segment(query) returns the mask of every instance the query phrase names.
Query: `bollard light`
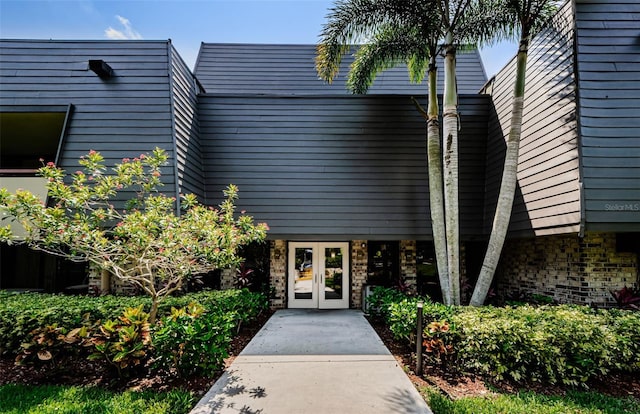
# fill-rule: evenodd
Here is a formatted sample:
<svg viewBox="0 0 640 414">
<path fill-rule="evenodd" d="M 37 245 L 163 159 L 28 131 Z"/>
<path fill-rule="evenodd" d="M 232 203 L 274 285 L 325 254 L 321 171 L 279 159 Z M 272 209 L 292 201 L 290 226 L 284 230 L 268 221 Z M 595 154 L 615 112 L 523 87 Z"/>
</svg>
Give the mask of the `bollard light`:
<svg viewBox="0 0 640 414">
<path fill-rule="evenodd" d="M 416 344 L 416 375 L 421 376 L 423 371 L 422 364 L 422 336 L 423 314 L 423 310 L 424 302 L 420 300 L 417 304 L 417 321 Z"/>
</svg>

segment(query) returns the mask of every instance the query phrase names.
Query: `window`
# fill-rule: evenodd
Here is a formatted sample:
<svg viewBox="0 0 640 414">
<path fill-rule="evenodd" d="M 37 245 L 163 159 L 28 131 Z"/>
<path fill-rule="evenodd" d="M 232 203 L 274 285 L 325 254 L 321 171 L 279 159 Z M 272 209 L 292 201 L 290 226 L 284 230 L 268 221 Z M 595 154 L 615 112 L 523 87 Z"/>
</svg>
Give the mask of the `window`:
<svg viewBox="0 0 640 414">
<path fill-rule="evenodd" d="M 64 106 L 0 106 L 0 174 L 4 176 L 32 174 L 41 166 L 40 159 L 50 162 L 57 162 L 66 126 L 72 105 Z"/>
<path fill-rule="evenodd" d="M 46 182 L 43 177 L 35 177 L 35 172 L 42 164 L 41 159 L 47 162 L 57 162 L 68 117 L 71 109 L 71 105 L 66 106 L 0 106 L 0 188 L 7 188 L 11 193 L 19 189 L 27 189 L 46 202 Z M 12 218 L 0 211 L 0 224 L 4 226 L 8 223 L 12 223 Z M 14 234 L 19 237 L 23 237 L 21 228 L 14 225 Z"/>
<path fill-rule="evenodd" d="M 640 254 L 640 233 L 636 232 L 629 233 L 616 233 L 616 251 L 620 253 L 633 253 Z"/>
<path fill-rule="evenodd" d="M 416 247 L 416 268 L 417 274 L 416 287 L 419 294 L 427 295 L 434 300 L 440 301 L 442 297 L 440 286 L 435 253 L 434 243 L 430 241 L 418 241 Z"/>
<path fill-rule="evenodd" d="M 43 177 L 35 177 L 35 172 L 42 164 L 41 160 L 58 163 L 66 127 L 71 111 L 71 105 L 61 106 L 42 105 L 38 106 L 19 106 L 0 106 L 0 186 L 13 192 L 19 188 L 26 189 L 39 196 L 44 200 L 46 196 L 46 183 Z M 0 245 L 0 289 L 39 290 L 54 292 L 63 291 L 70 286 L 85 286 L 86 272 L 86 264 L 67 261 L 41 252 L 31 250 L 25 245 Z M 0 225 L 5 225 L 13 219 L 0 212 Z M 14 234 L 20 236 L 20 229 L 13 225 Z"/>
<path fill-rule="evenodd" d="M 399 242 L 395 241 L 368 241 L 368 271 L 367 284 L 371 285 L 389 287 L 394 287 L 398 286 L 400 279 L 399 246 Z"/>
</svg>

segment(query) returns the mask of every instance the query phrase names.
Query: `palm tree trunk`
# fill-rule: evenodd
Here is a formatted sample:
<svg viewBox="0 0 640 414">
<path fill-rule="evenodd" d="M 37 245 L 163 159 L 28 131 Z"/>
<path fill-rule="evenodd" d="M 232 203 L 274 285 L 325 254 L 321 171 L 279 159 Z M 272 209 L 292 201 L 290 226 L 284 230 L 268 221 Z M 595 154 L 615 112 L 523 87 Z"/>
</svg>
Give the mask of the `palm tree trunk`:
<svg viewBox="0 0 640 414">
<path fill-rule="evenodd" d="M 470 302 L 471 306 L 482 306 L 485 301 L 497 267 L 506 236 L 510 220 L 515 193 L 517 178 L 518 156 L 522 124 L 525 84 L 525 77 L 529 40 L 529 35 L 521 39 L 517 56 L 516 80 L 515 81 L 510 130 L 507 142 L 503 172 L 500 190 L 489 242 L 481 270 Z"/>
<path fill-rule="evenodd" d="M 445 217 L 447 252 L 449 279 L 453 305 L 460 305 L 459 245 L 459 215 L 458 192 L 458 122 L 456 81 L 455 68 L 456 50 L 451 41 L 447 41 L 444 65 L 445 78 L 443 106 L 443 133 L 445 149 L 443 156 Z"/>
<path fill-rule="evenodd" d="M 439 278 L 443 300 L 444 304 L 451 304 L 452 300 L 450 283 L 448 276 L 447 251 L 443 197 L 443 179 L 440 137 L 440 129 L 438 117 L 439 113 L 437 90 L 437 68 L 435 62 L 436 56 L 432 56 L 429 63 L 428 82 L 429 89 L 427 115 L 427 150 L 429 185 L 430 208 L 432 224 L 433 237 Z"/>
</svg>

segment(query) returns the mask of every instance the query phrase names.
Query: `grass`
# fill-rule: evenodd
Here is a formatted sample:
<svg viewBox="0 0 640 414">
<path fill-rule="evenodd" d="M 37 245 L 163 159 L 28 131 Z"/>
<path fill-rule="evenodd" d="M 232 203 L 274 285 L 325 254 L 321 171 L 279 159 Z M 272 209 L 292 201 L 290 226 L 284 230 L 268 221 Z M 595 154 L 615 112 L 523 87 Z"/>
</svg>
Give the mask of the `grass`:
<svg viewBox="0 0 640 414">
<path fill-rule="evenodd" d="M 527 414 L 625 414 L 640 413 L 640 401 L 630 398 L 616 398 L 593 392 L 568 391 L 566 395 L 558 396 L 548 396 L 528 391 L 515 394 L 503 394 L 493 397 L 468 397 L 453 401 L 432 388 L 426 388 L 421 390 L 434 414 L 492 414 L 501 413 L 516 414 L 520 413 Z"/>
<path fill-rule="evenodd" d="M 137 392 L 129 391 L 118 393 L 95 387 L 59 386 L 34 386 L 9 384 L 0 386 L 0 413 L 23 414 L 73 413 L 112 414 L 126 413 L 165 414 L 180 414 L 187 413 L 195 404 L 195 398 L 190 392 L 173 390 L 169 392 L 161 392 L 151 391 Z"/>
</svg>

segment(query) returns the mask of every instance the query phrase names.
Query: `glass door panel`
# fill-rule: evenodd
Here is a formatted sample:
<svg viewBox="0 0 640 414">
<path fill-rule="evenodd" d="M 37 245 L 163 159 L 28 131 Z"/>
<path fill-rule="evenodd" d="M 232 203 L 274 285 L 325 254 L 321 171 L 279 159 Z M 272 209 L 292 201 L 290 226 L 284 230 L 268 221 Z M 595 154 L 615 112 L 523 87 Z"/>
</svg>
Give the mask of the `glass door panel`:
<svg viewBox="0 0 640 414">
<path fill-rule="evenodd" d="M 324 258 L 325 262 L 324 267 L 324 298 L 327 300 L 331 300 L 342 299 L 342 280 L 343 276 L 342 263 L 343 254 L 341 248 L 324 248 Z"/>
<path fill-rule="evenodd" d="M 294 291 L 295 299 L 302 299 L 311 300 L 313 297 L 314 269 L 313 260 L 313 249 L 306 247 L 297 247 L 295 250 L 295 262 Z"/>
<path fill-rule="evenodd" d="M 288 266 L 289 270 L 288 283 L 288 308 L 318 308 L 318 267 L 317 248 L 316 243 L 301 242 L 289 243 Z"/>
<path fill-rule="evenodd" d="M 329 309 L 330 308 L 349 308 L 349 292 L 348 285 L 349 281 L 348 262 L 348 243 L 323 243 L 319 245 L 319 251 L 321 255 L 320 283 L 319 308 Z"/>
</svg>

